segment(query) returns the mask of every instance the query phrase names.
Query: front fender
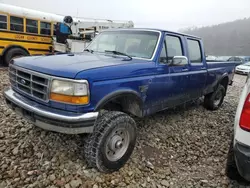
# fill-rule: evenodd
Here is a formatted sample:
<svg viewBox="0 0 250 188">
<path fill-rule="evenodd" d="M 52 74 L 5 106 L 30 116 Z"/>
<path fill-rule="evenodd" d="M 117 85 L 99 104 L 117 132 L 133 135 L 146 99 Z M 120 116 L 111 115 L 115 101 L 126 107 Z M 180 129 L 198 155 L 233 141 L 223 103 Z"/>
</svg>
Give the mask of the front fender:
<svg viewBox="0 0 250 188">
<path fill-rule="evenodd" d="M 140 106 L 142 106 L 143 102 L 141 97 L 140 95 L 137 91 L 130 89 L 121 89 L 114 91 L 104 96 L 97 104 L 94 111 L 98 111 L 99 110 L 109 102 L 117 98 L 121 97 L 125 97 L 129 96 L 133 97 L 138 101 L 139 101 Z"/>
</svg>

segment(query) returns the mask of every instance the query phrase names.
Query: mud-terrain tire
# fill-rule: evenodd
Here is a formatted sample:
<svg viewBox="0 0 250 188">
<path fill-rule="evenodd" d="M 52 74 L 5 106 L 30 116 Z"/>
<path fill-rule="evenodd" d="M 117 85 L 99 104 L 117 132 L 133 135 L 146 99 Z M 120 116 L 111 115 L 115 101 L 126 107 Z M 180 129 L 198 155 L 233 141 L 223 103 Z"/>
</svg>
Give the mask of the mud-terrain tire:
<svg viewBox="0 0 250 188">
<path fill-rule="evenodd" d="M 205 95 L 204 102 L 204 107 L 208 109 L 209 110 L 216 110 L 222 105 L 225 95 L 225 91 L 226 93 L 225 87 L 223 85 L 219 85 L 216 90 L 212 93 Z"/>
<path fill-rule="evenodd" d="M 126 114 L 122 112 L 112 111 L 103 113 L 97 120 L 93 133 L 87 136 L 85 140 L 84 149 L 85 158 L 89 167 L 97 168 L 100 172 L 109 173 L 119 170 L 127 162 L 131 155 L 134 149 L 136 142 L 136 134 L 137 130 L 135 121 L 131 117 Z"/>
</svg>

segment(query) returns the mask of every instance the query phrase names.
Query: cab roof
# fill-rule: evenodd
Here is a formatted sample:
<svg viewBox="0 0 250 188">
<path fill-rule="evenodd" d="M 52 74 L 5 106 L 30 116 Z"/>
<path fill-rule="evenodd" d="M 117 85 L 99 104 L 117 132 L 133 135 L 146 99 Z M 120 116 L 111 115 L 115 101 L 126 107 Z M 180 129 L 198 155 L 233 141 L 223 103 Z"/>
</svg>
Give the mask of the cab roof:
<svg viewBox="0 0 250 188">
<path fill-rule="evenodd" d="M 202 39 L 199 37 L 195 36 L 179 32 L 176 32 L 162 29 L 154 28 L 120 28 L 118 29 L 111 29 L 112 31 L 119 30 L 149 30 L 153 31 L 166 32 L 171 34 L 175 34 L 184 36 L 193 38 L 198 39 Z"/>
</svg>

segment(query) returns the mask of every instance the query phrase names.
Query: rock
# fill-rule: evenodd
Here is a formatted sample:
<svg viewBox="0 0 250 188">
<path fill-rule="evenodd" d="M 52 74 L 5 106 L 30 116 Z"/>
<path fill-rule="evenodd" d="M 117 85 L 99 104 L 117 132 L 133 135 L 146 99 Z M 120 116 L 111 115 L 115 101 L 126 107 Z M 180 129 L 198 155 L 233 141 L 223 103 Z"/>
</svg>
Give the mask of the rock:
<svg viewBox="0 0 250 188">
<path fill-rule="evenodd" d="M 71 188 L 69 183 L 64 186 L 66 188 Z"/>
<path fill-rule="evenodd" d="M 31 184 L 27 187 L 30 188 L 34 188 L 38 187 L 39 182 L 38 184 L 38 182 L 35 182 Z"/>
<path fill-rule="evenodd" d="M 130 176 L 134 175 L 133 174 L 133 171 L 129 171 L 128 174 Z"/>
<path fill-rule="evenodd" d="M 18 146 L 16 147 L 12 150 L 12 154 L 15 155 L 17 155 L 19 151 L 19 147 Z"/>
<path fill-rule="evenodd" d="M 0 133 L 0 139 L 4 138 L 4 134 L 1 130 Z"/>
<path fill-rule="evenodd" d="M 95 184 L 94 183 L 93 188 L 98 188 L 98 186 L 99 185 Z"/>
<path fill-rule="evenodd" d="M 57 177 L 53 174 L 49 176 L 49 180 L 52 181 L 54 181 L 56 178 Z"/>
<path fill-rule="evenodd" d="M 81 184 L 82 186 L 82 180 L 78 178 L 75 180 L 71 180 L 70 182 L 70 186 L 73 188 L 78 188 Z"/>
<path fill-rule="evenodd" d="M 64 169 L 63 171 L 65 176 L 68 176 L 70 173 L 68 170 Z"/>
<path fill-rule="evenodd" d="M 20 181 L 21 178 L 16 178 L 15 177 L 14 182 L 16 182 Z"/>
<path fill-rule="evenodd" d="M 3 146 L 1 147 L 0 148 L 0 152 L 1 152 L 5 151 L 6 147 L 7 146 Z"/>
<path fill-rule="evenodd" d="M 6 188 L 7 187 L 7 183 L 5 181 L 1 181 L 3 182 L 0 182 L 0 188 Z"/>
<path fill-rule="evenodd" d="M 208 183 L 208 180 L 201 180 L 202 183 Z"/>
<path fill-rule="evenodd" d="M 147 182 L 150 182 L 151 181 L 150 177 L 147 177 Z"/>
<path fill-rule="evenodd" d="M 167 177 L 168 176 L 171 174 L 171 170 L 169 168 L 165 170 L 164 173 Z"/>
<path fill-rule="evenodd" d="M 34 174 L 34 171 L 30 171 L 26 173 L 31 176 L 32 175 Z"/>
<path fill-rule="evenodd" d="M 161 188 L 163 187 L 159 184 L 157 184 L 157 188 Z"/>
<path fill-rule="evenodd" d="M 145 188 L 147 184 L 145 181 L 143 184 L 140 185 Z"/>
<path fill-rule="evenodd" d="M 65 184 L 65 180 L 57 180 L 56 179 L 55 184 L 61 187 Z"/>
<path fill-rule="evenodd" d="M 154 166 L 153 165 L 150 161 L 146 161 L 146 167 L 150 168 L 150 169 L 154 170 Z"/>
<path fill-rule="evenodd" d="M 166 187 L 169 187 L 170 184 L 169 183 L 167 180 L 162 180 L 161 182 L 161 186 L 162 185 Z"/>
<path fill-rule="evenodd" d="M 95 180 L 96 182 L 101 183 L 103 182 L 103 179 L 98 176 L 95 178 Z"/>
</svg>

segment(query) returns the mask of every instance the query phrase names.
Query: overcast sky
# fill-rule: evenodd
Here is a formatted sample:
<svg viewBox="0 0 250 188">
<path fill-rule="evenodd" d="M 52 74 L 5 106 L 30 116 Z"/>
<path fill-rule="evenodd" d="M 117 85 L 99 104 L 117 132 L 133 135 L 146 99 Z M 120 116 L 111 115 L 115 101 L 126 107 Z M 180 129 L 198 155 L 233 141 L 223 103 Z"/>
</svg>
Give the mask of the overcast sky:
<svg viewBox="0 0 250 188">
<path fill-rule="evenodd" d="M 250 17 L 250 13 L 249 9 L 250 5 L 250 0 L 146 0 L 89 0 L 13 0 L 0 0 L 0 2 L 48 12 L 66 15 L 76 16 L 78 11 L 78 17 L 124 20 L 132 20 L 136 27 L 150 27 L 167 29 L 172 30 L 194 26 L 203 26 L 216 24 L 246 17 Z"/>
</svg>

